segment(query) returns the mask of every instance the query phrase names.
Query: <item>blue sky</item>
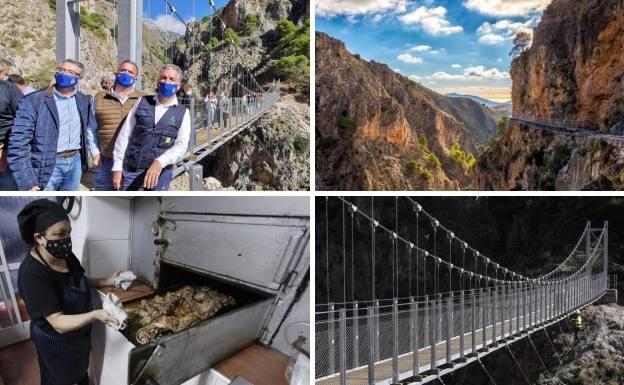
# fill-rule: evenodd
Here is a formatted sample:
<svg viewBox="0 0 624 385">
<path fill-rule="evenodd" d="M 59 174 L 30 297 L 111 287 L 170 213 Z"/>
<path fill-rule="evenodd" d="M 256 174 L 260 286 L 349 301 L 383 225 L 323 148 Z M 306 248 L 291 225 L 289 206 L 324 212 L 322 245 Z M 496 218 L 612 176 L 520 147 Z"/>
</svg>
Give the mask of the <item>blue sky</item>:
<svg viewBox="0 0 624 385">
<path fill-rule="evenodd" d="M 172 16 L 168 8 L 165 8 L 165 0 L 143 0 L 143 11 L 144 17 L 151 19 L 163 28 L 174 31 L 182 34 L 184 30 L 184 25 L 176 18 Z M 200 19 L 205 16 L 213 13 L 208 4 L 208 0 L 169 0 L 176 10 L 185 21 Z M 218 9 L 224 7 L 230 0 L 215 0 L 215 4 Z"/>
<path fill-rule="evenodd" d="M 552 0 L 316 0 L 316 29 L 344 41 L 351 52 L 360 54 L 363 58 L 385 63 L 398 72 L 441 93 L 455 92 L 476 95 L 500 102 L 511 99 L 511 81 L 509 73 L 511 61 L 510 53 L 513 37 L 520 31 L 531 31 L 538 23 L 544 9 Z"/>
</svg>

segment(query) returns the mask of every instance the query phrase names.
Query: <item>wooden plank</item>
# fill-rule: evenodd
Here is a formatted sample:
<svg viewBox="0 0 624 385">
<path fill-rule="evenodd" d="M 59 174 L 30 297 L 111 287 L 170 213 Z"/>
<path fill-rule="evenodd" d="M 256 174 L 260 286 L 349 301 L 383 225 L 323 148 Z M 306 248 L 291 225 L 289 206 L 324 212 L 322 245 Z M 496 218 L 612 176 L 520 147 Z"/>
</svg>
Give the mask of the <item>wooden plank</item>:
<svg viewBox="0 0 624 385">
<path fill-rule="evenodd" d="M 136 279 L 126 291 L 120 288 L 110 287 L 100 288 L 99 290 L 105 295 L 111 292 L 118 296 L 123 304 L 129 302 L 152 295 L 155 291 L 148 285 Z"/>
<path fill-rule="evenodd" d="M 231 380 L 238 376 L 242 377 L 249 381 L 255 385 L 288 385 L 285 374 L 286 369 L 289 361 L 289 357 L 279 352 L 264 347 L 257 344 L 253 344 L 217 365 L 215 369 Z"/>
</svg>

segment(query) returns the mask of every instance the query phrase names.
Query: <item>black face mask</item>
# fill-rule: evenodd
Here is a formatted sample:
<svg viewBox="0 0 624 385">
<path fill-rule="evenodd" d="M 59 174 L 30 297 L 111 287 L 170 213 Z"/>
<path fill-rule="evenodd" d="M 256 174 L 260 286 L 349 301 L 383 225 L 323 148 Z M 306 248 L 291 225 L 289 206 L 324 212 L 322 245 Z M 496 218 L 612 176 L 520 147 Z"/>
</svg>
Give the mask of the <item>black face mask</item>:
<svg viewBox="0 0 624 385">
<path fill-rule="evenodd" d="M 67 259 L 71 255 L 72 251 L 72 244 L 71 237 L 66 238 L 57 240 L 49 240 L 44 237 L 47 242 L 45 249 L 54 257 L 58 259 Z"/>
</svg>

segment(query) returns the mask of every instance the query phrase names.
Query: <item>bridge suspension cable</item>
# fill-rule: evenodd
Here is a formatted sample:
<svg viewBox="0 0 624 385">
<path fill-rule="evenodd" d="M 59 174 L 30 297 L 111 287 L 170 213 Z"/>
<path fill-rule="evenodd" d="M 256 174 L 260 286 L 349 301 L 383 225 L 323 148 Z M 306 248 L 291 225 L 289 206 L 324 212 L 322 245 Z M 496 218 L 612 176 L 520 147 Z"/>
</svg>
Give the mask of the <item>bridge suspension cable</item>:
<svg viewBox="0 0 624 385">
<path fill-rule="evenodd" d="M 368 384 L 372 385 L 388 378 L 380 378 L 381 373 L 392 373 L 391 380 L 395 384 L 407 378 L 420 379 L 440 373 L 440 367 L 458 365 L 479 358 L 491 349 L 534 332 L 574 310 L 591 303 L 606 290 L 607 239 L 608 226 L 607 222 L 600 228 L 585 227 L 582 237 L 586 241 L 583 253 L 577 241 L 575 256 L 565 258 L 548 277 L 522 279 L 521 275 L 473 253 L 474 259 L 465 260 L 472 249 L 431 215 L 426 215 L 418 202 L 410 201 L 416 220 L 405 215 L 398 197 L 390 204 L 378 204 L 374 198 L 358 207 L 356 199 L 325 197 L 325 256 L 327 304 L 316 304 L 317 355 L 316 376 L 319 385 L 329 385 L 340 379 L 340 385 L 349 385 L 349 379 L 368 378 Z M 357 289 L 359 277 L 371 277 L 370 294 Z M 332 279 L 332 273 L 341 263 L 332 264 L 332 260 L 342 261 L 342 282 Z M 341 283 L 342 294 L 332 290 L 333 283 Z M 370 259 L 360 251 L 370 248 Z M 357 240 L 362 236 L 369 239 L 370 243 Z M 353 362 L 348 362 L 341 357 L 351 357 Z M 540 354 L 540 363 L 547 368 Z M 338 367 L 336 357 L 342 358 Z M 537 351 L 532 339 L 529 343 Z M 348 280 L 348 264 L 351 269 Z"/>
</svg>

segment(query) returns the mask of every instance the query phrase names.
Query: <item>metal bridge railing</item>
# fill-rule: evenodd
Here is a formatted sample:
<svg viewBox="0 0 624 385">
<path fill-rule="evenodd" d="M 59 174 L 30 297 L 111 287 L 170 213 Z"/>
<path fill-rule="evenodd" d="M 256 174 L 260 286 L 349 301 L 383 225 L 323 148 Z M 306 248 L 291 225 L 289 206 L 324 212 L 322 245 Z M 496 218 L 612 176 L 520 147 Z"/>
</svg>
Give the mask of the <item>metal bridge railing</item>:
<svg viewBox="0 0 624 385">
<path fill-rule="evenodd" d="M 279 82 L 274 82 L 265 93 L 242 97 L 217 98 L 215 104 L 192 98 L 187 103 L 192 118 L 191 131 L 191 136 L 188 149 L 185 158 L 174 169 L 174 176 L 181 174 L 231 139 L 256 120 L 280 99 Z"/>
<path fill-rule="evenodd" d="M 316 314 L 316 383 L 326 385 L 372 385 L 388 380 L 396 384 L 408 378 L 420 380 L 422 375 L 435 374 L 442 369 L 481 355 L 510 339 L 514 339 L 564 317 L 574 310 L 589 304 L 601 296 L 612 283 L 606 273 L 607 249 L 607 224 L 601 229 L 589 229 L 600 234 L 593 242 L 591 236 L 587 238 L 589 252 L 579 269 L 560 279 L 494 282 L 490 285 L 405 299 L 394 299 L 361 303 L 356 301 L 339 304 L 329 303 Z"/>
</svg>

